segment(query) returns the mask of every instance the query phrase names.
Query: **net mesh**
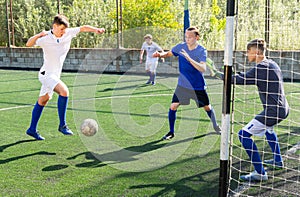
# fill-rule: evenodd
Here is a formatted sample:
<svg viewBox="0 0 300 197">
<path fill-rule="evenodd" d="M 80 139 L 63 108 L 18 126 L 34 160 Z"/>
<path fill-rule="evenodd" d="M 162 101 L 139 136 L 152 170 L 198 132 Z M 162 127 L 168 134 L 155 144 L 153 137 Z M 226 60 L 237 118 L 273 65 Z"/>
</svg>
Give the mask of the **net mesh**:
<svg viewBox="0 0 300 197">
<path fill-rule="evenodd" d="M 299 119 L 300 115 L 300 103 L 299 90 L 300 86 L 299 59 L 300 53 L 299 38 L 299 0 L 285 1 L 271 1 L 259 0 L 244 2 L 238 1 L 237 24 L 235 34 L 235 45 L 237 50 L 234 54 L 234 64 L 233 68 L 236 73 L 249 71 L 254 65 L 248 62 L 245 51 L 238 51 L 246 48 L 247 42 L 255 38 L 264 38 L 269 41 L 267 56 L 275 61 L 281 69 L 284 79 L 284 85 L 285 93 L 290 108 L 289 117 L 273 127 L 277 135 L 284 164 L 283 169 L 277 170 L 269 167 L 265 167 L 268 174 L 268 181 L 256 182 L 243 182 L 238 178 L 242 175 L 248 174 L 254 170 L 250 160 L 245 150 L 242 146 L 238 138 L 238 132 L 254 118 L 259 113 L 264 109 L 259 97 L 259 92 L 256 85 L 234 85 L 233 95 L 232 126 L 230 148 L 230 176 L 229 180 L 230 184 L 229 191 L 229 196 L 300 196 L 300 123 Z M 262 160 L 272 159 L 273 155 L 272 151 L 265 137 L 254 137 L 252 138 L 256 144 Z"/>
</svg>

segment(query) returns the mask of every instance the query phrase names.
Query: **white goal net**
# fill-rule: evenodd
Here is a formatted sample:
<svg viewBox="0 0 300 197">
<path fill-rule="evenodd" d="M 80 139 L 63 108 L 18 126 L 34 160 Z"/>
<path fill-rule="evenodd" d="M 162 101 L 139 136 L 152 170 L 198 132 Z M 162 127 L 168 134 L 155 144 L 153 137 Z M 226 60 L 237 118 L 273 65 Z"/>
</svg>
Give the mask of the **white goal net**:
<svg viewBox="0 0 300 197">
<path fill-rule="evenodd" d="M 267 54 L 269 59 L 273 59 L 280 67 L 283 75 L 285 95 L 288 101 L 290 109 L 288 117 L 274 127 L 280 147 L 284 165 L 283 169 L 275 169 L 265 166 L 268 176 L 268 181 L 249 182 L 240 180 L 240 176 L 248 174 L 254 170 L 253 165 L 239 139 L 238 132 L 246 125 L 258 114 L 264 109 L 260 99 L 258 89 L 255 85 L 234 85 L 232 97 L 233 101 L 230 145 L 229 196 L 300 196 L 300 35 L 300 11 L 299 0 L 284 1 L 278 0 L 248 0 L 237 2 L 237 7 L 235 38 L 235 48 L 233 69 L 235 74 L 239 72 L 246 72 L 254 66 L 248 62 L 246 54 L 246 48 L 247 42 L 256 38 L 262 38 L 269 42 Z M 255 142 L 262 161 L 274 158 L 271 149 L 265 136 L 261 137 L 252 136 L 253 141 Z"/>
</svg>

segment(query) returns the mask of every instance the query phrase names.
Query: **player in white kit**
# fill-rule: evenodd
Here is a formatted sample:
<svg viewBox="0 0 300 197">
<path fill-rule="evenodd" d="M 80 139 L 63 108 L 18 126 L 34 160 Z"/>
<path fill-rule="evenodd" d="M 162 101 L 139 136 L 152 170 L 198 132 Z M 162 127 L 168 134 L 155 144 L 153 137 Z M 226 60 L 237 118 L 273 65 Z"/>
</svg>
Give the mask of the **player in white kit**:
<svg viewBox="0 0 300 197">
<path fill-rule="evenodd" d="M 65 135 L 72 135 L 73 133 L 68 127 L 66 123 L 66 112 L 68 103 L 69 91 L 65 83 L 60 80 L 60 78 L 64 61 L 70 48 L 72 38 L 76 37 L 77 34 L 81 32 L 93 32 L 99 34 L 106 32 L 104 28 L 98 28 L 87 25 L 81 26 L 82 27 L 69 28 L 69 23 L 67 18 L 62 15 L 55 15 L 52 25 L 52 29 L 48 31 L 43 31 L 33 36 L 27 41 L 26 46 L 31 47 L 35 45 L 40 46 L 43 50 L 44 63 L 39 72 L 39 80 L 42 84 L 38 100 L 35 105 L 32 112 L 32 117 L 30 126 L 26 132 L 30 136 L 31 136 L 37 140 L 44 140 L 45 138 L 41 136 L 37 130 L 37 125 L 44 107 L 51 98 L 54 92 L 55 92 L 59 95 L 57 105 L 58 108 L 59 124 L 58 130 Z"/>
<path fill-rule="evenodd" d="M 149 76 L 149 80 L 145 83 L 148 84 L 150 84 L 155 85 L 156 71 L 156 69 L 158 65 L 158 59 L 157 57 L 153 57 L 153 53 L 157 51 L 159 51 L 163 52 L 163 49 L 156 43 L 152 41 L 152 35 L 148 34 L 144 36 L 144 38 L 145 42 L 142 45 L 140 55 L 140 63 L 142 63 L 144 51 L 146 51 L 147 55 L 146 57 L 145 68 L 146 71 Z M 164 61 L 164 59 L 161 60 Z"/>
</svg>

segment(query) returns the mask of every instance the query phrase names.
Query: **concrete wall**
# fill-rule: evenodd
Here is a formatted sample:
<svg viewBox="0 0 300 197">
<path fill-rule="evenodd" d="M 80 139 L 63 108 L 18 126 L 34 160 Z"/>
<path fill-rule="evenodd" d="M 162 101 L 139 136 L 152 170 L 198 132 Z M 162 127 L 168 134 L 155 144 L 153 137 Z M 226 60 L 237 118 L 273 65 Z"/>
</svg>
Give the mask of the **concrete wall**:
<svg viewBox="0 0 300 197">
<path fill-rule="evenodd" d="M 139 50 L 135 49 L 122 49 L 118 50 L 114 49 L 70 49 L 70 50 L 65 61 L 63 69 L 69 71 L 109 72 L 130 72 L 139 74 L 145 72 L 144 65 L 139 63 Z M 36 70 L 40 68 L 43 63 L 43 51 L 39 48 L 0 48 L 0 68 L 15 69 L 32 69 Z M 300 51 L 270 51 L 270 57 L 279 64 L 286 79 L 295 79 L 300 80 Z M 176 57 L 166 58 L 164 63 L 160 62 L 157 71 L 160 75 L 167 74 L 178 74 L 178 63 Z M 246 69 L 252 65 L 245 64 L 246 60 L 245 51 L 237 51 L 235 54 L 235 59 L 237 70 L 243 71 L 244 65 L 248 65 Z M 216 66 L 220 68 L 223 66 L 224 52 L 222 51 L 208 51 L 208 56 L 215 62 Z M 208 71 L 204 74 L 209 75 Z"/>
</svg>

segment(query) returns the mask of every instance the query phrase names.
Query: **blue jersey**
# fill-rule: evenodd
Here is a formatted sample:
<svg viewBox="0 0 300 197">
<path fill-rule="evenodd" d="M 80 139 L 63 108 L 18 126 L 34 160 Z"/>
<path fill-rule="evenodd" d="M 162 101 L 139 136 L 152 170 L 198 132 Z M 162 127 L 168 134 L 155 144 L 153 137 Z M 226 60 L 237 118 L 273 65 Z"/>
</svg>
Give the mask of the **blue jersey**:
<svg viewBox="0 0 300 197">
<path fill-rule="evenodd" d="M 178 85 L 185 88 L 195 90 L 205 90 L 206 88 L 206 83 L 204 78 L 204 74 L 196 69 L 180 52 L 183 49 L 188 53 L 191 58 L 197 62 L 206 62 L 207 52 L 205 48 L 203 46 L 199 45 L 194 49 L 193 50 L 189 50 L 187 45 L 186 43 L 182 43 L 177 45 L 176 45 L 172 50 L 173 55 L 178 57 L 179 65 L 179 70 Z"/>
<path fill-rule="evenodd" d="M 284 92 L 283 79 L 280 67 L 273 60 L 267 59 L 261 62 L 247 72 L 234 76 L 232 80 L 237 84 L 244 85 L 255 85 L 258 87 L 259 95 L 261 101 L 263 105 L 264 110 L 254 118 L 262 123 L 268 126 L 272 126 L 278 123 L 287 117 L 289 112 L 289 106 Z"/>
</svg>

